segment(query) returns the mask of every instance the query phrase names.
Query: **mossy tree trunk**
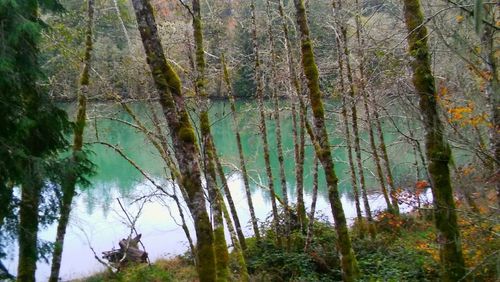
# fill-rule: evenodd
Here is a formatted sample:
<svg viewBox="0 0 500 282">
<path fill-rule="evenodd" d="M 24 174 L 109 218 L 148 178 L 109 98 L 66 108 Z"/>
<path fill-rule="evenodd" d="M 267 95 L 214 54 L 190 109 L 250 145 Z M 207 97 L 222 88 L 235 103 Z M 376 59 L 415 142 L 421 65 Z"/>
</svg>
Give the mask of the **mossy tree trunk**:
<svg viewBox="0 0 500 282">
<path fill-rule="evenodd" d="M 442 281 L 459 281 L 465 274 L 465 269 L 458 224 L 450 178 L 449 164 L 451 156 L 451 150 L 444 137 L 443 126 L 439 117 L 434 77 L 431 68 L 431 59 L 427 41 L 428 35 L 420 2 L 419 0 L 404 0 L 404 17 L 409 36 L 407 37 L 410 54 L 413 58 L 412 66 L 413 74 L 413 83 L 420 99 L 419 105 L 425 131 L 425 144 L 434 202 L 434 214 L 438 234 L 437 238 L 440 245 L 441 277 Z"/>
<path fill-rule="evenodd" d="M 83 148 L 83 135 L 86 122 L 86 108 L 89 85 L 89 74 L 91 58 L 91 53 L 93 46 L 92 40 L 94 11 L 94 0 L 88 0 L 87 5 L 88 12 L 87 19 L 85 49 L 82 72 L 80 78 L 80 87 L 78 95 L 78 109 L 73 134 L 74 134 L 72 158 L 73 165 L 76 166 L 80 160 L 79 157 Z M 59 276 L 65 237 L 67 226 L 69 222 L 71 207 L 76 188 L 76 184 L 78 176 L 75 171 L 71 170 L 65 177 L 65 181 L 62 185 L 63 193 L 60 209 L 60 216 L 57 228 L 55 244 L 52 257 L 51 272 L 48 282 L 55 282 L 59 281 Z"/>
<path fill-rule="evenodd" d="M 205 87 L 205 70 L 206 66 L 204 53 L 202 21 L 201 14 L 201 6 L 199 0 L 192 0 L 192 18 L 193 34 L 195 46 L 195 71 L 196 75 L 195 90 L 199 99 L 200 107 L 200 127 L 202 142 L 202 148 L 206 182 L 209 194 L 213 220 L 214 244 L 216 258 L 217 278 L 218 281 L 227 281 L 229 278 L 229 255 L 224 233 L 223 211 L 222 205 L 224 205 L 216 180 L 217 176 L 215 158 L 215 145 L 212 137 L 208 112 L 209 108 L 209 102 Z M 226 177 L 222 174 L 221 177 Z"/>
<path fill-rule="evenodd" d="M 237 262 L 239 269 L 239 281 L 245 282 L 249 281 L 249 277 L 246 262 L 243 254 L 243 250 L 239 241 L 230 216 L 225 205 L 222 205 L 222 209 L 224 217 L 227 225 L 231 240 L 233 244 L 233 256 L 236 257 Z M 227 276 L 225 280 L 220 279 L 218 280 L 225 281 L 230 281 Z"/>
<path fill-rule="evenodd" d="M 290 41 L 288 26 L 284 11 L 282 0 L 278 0 L 278 7 L 284 38 L 284 43 L 285 53 L 288 64 L 290 88 L 294 92 L 295 96 L 292 96 L 292 109 L 293 136 L 294 142 L 295 169 L 296 179 L 297 207 L 297 212 L 300 226 L 303 231 L 306 232 L 306 213 L 304 199 L 304 180 L 305 128 L 306 110 L 301 95 L 301 86 L 297 75 L 295 62 Z M 299 109 L 297 110 L 297 99 L 299 102 Z"/>
<path fill-rule="evenodd" d="M 183 230 L 188 241 L 189 246 L 194 258 L 194 262 L 196 265 L 196 249 L 194 246 L 192 237 L 188 227 L 186 219 L 181 203 L 177 194 L 177 189 L 175 189 L 175 184 L 177 181 L 179 190 L 183 196 L 184 200 L 188 198 L 186 191 L 181 185 L 181 177 L 179 171 L 174 162 L 167 138 L 160 126 L 160 120 L 152 103 L 148 104 L 156 134 L 156 136 L 143 131 L 147 130 L 147 129 L 133 112 L 131 108 L 126 103 L 121 103 L 125 110 L 133 119 L 137 124 L 162 157 L 168 168 L 169 168 L 170 180 L 174 188 L 173 193 L 168 195 L 168 196 L 172 198 L 176 204 L 181 220 L 181 227 Z M 154 138 L 159 137 L 159 144 Z"/>
<path fill-rule="evenodd" d="M 197 240 L 197 269 L 200 281 L 216 281 L 214 242 L 214 235 L 206 207 L 201 178 L 198 146 L 194 130 L 190 122 L 181 88 L 181 82 L 177 74 L 166 60 L 157 29 L 152 6 L 148 0 L 132 0 L 140 33 L 153 79 L 160 96 L 160 103 L 170 131 L 175 155 L 179 168 L 181 179 L 181 185 L 185 189 L 187 196 L 186 202 L 193 218 Z"/>
<path fill-rule="evenodd" d="M 347 98 L 343 97 L 342 102 L 342 111 L 341 109 L 345 133 L 347 152 L 350 171 L 351 182 L 354 196 L 356 212 L 358 224 L 363 226 L 363 222 L 358 185 L 357 181 L 356 168 L 354 164 L 352 149 L 352 142 L 350 128 L 349 124 L 347 110 L 346 99 Z M 340 83 L 341 87 L 340 86 L 341 93 L 345 93 L 345 87 L 343 71 L 343 62 L 341 52 L 338 52 L 339 76 Z M 340 51 L 341 49 L 340 43 L 338 42 L 337 47 Z M 362 229 L 360 235 L 363 236 L 363 231 Z M 336 41 L 339 42 L 339 40 Z"/>
<path fill-rule="evenodd" d="M 262 138 L 264 158 L 270 197 L 272 207 L 273 221 L 273 228 L 276 233 L 276 237 L 278 246 L 282 246 L 282 242 L 279 229 L 279 218 L 274 187 L 274 182 L 271 167 L 268 140 L 267 131 L 266 116 L 265 112 L 262 73 L 260 62 L 259 47 L 257 33 L 256 11 L 255 4 L 255 0 L 251 0 L 252 26 L 252 37 L 255 66 L 255 79 L 257 87 L 256 92 L 258 103 L 260 118 L 260 126 L 259 124 L 261 138 Z"/>
<path fill-rule="evenodd" d="M 325 124 L 325 117 L 319 82 L 319 75 L 313 52 L 313 47 L 309 32 L 306 13 L 303 0 L 294 0 L 296 11 L 297 23 L 299 27 L 301 38 L 302 65 L 304 73 L 307 79 L 307 83 L 309 90 L 309 97 L 314 118 L 314 125 L 318 142 L 316 154 L 323 166 L 325 173 L 328 192 L 337 234 L 338 246 L 341 256 L 341 264 L 343 281 L 355 281 L 359 275 L 359 271 L 356 258 L 352 249 L 348 228 L 338 189 L 338 179 L 335 173 L 333 160 Z"/>
<path fill-rule="evenodd" d="M 222 56 L 222 61 L 223 73 L 224 81 L 226 85 L 228 93 L 228 97 L 230 102 L 231 112 L 236 139 L 238 150 L 240 163 L 240 167 L 242 172 L 242 176 L 244 184 L 246 196 L 249 209 L 252 226 L 254 231 L 254 235 L 257 241 L 260 241 L 260 235 L 257 218 L 256 219 L 251 193 L 248 174 L 247 172 L 243 149 L 241 140 L 241 136 L 238 127 L 236 107 L 229 74 L 223 55 Z"/>
</svg>

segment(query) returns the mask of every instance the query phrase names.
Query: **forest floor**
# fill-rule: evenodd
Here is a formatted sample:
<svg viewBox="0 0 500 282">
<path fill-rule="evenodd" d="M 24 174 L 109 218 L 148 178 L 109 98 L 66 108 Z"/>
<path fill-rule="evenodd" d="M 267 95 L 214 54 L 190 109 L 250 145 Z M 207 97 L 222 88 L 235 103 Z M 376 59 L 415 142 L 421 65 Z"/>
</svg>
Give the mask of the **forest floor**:
<svg viewBox="0 0 500 282">
<path fill-rule="evenodd" d="M 371 238 L 364 234 L 358 223 L 351 228 L 353 245 L 362 274 L 360 281 L 435 281 L 439 279 L 439 252 L 436 234 L 429 208 L 419 213 L 414 212 L 397 217 L 387 213 L 381 213 L 376 218 L 377 237 Z M 252 281 L 341 281 L 339 261 L 335 247 L 335 234 L 330 223 L 319 220 L 315 225 L 314 239 L 310 249 L 306 252 L 303 251 L 304 236 L 299 230 L 290 236 L 290 249 L 286 250 L 275 247 L 273 233 L 269 230 L 261 243 L 257 244 L 253 238 L 247 238 L 246 262 Z M 500 229 L 498 222 L 498 210 L 493 208 L 472 212 L 458 203 L 459 221 L 462 237 L 462 245 L 468 271 L 466 280 L 483 281 L 498 281 L 498 270 L 500 243 L 498 236 Z M 106 272 L 96 274 L 90 277 L 74 281 L 81 282 L 117 281 L 198 281 L 196 271 L 189 253 L 172 258 L 156 260 L 151 266 L 144 264 L 127 268 L 117 274 Z M 233 258 L 232 267 L 234 281 L 238 281 L 236 260 Z"/>
</svg>

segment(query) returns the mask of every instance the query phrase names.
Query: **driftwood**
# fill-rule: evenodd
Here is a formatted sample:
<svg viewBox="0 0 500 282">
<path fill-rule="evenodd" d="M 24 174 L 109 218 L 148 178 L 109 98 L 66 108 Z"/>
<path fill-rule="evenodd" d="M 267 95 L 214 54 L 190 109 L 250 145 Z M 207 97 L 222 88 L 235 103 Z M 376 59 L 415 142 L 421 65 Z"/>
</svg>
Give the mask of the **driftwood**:
<svg viewBox="0 0 500 282">
<path fill-rule="evenodd" d="M 111 264 L 115 265 L 118 269 L 122 266 L 124 266 L 131 262 L 134 263 L 147 263 L 148 256 L 147 252 L 139 249 L 138 246 L 141 237 L 141 233 L 134 238 L 122 239 L 119 243 L 119 249 L 113 249 L 109 251 L 102 252 L 104 259 L 108 260 Z"/>
</svg>

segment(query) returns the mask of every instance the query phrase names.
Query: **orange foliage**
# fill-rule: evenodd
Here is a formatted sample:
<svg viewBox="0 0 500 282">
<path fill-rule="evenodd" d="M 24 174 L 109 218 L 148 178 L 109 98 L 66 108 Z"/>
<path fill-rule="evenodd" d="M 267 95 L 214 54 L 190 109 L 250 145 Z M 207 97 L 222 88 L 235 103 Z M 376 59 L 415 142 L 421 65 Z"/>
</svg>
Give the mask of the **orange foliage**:
<svg viewBox="0 0 500 282">
<path fill-rule="evenodd" d="M 425 180 L 419 180 L 419 182 L 418 180 L 416 184 L 415 182 L 415 188 L 418 190 L 416 191 L 421 191 L 430 186 L 429 184 L 430 183 Z"/>
<path fill-rule="evenodd" d="M 424 252 L 429 254 L 437 264 L 440 260 L 439 252 L 439 248 L 436 242 L 436 239 L 434 234 L 429 234 L 429 238 L 426 239 L 428 240 L 421 240 L 417 241 L 416 248 L 416 249 Z"/>
<path fill-rule="evenodd" d="M 485 257 L 489 255 L 493 252 L 492 246 L 498 246 L 499 242 L 495 235 L 500 231 L 500 226 L 489 221 L 485 220 L 481 221 L 468 219 L 461 216 L 458 221 L 460 226 L 462 238 L 462 247 L 467 267 L 473 267 L 479 262 L 483 261 Z"/>
<path fill-rule="evenodd" d="M 476 127 L 481 126 L 492 126 L 488 121 L 490 116 L 485 112 L 477 111 L 474 102 L 469 100 L 465 100 L 459 103 L 449 94 L 449 90 L 444 83 L 440 83 L 438 92 L 436 96 L 438 101 L 448 114 L 448 121 L 459 125 L 463 127 L 468 126 Z M 482 78 L 482 82 L 480 84 L 480 90 L 484 84 L 486 80 L 491 77 L 491 73 L 484 71 L 480 74 L 487 79 Z"/>
</svg>

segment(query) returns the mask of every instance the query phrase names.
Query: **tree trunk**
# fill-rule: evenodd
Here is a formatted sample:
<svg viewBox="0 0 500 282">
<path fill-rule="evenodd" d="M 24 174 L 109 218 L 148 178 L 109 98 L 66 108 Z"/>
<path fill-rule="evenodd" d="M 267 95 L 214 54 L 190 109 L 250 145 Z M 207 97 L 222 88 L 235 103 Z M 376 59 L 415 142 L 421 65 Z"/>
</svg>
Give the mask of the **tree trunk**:
<svg viewBox="0 0 500 282">
<path fill-rule="evenodd" d="M 249 281 L 249 277 L 247 267 L 243 253 L 243 251 L 232 223 L 232 221 L 228 211 L 225 205 L 221 203 L 221 205 L 228 230 L 233 244 L 233 249 L 234 247 L 233 253 L 236 258 L 239 268 L 239 275 L 240 273 L 239 281 L 245 282 Z M 223 281 L 230 281 L 227 279 Z M 221 199 L 222 201 L 222 196 Z"/>
<path fill-rule="evenodd" d="M 300 226 L 304 233 L 306 230 L 306 213 L 304 199 L 304 174 L 305 146 L 305 125 L 307 113 L 301 95 L 302 95 L 301 86 L 297 75 L 295 62 L 290 41 L 288 26 L 284 11 L 282 0 L 278 0 L 278 9 L 284 35 L 284 47 L 286 50 L 285 54 L 287 59 L 288 64 L 290 89 L 294 92 L 295 97 L 292 96 L 292 113 L 293 131 L 294 145 L 295 165 L 296 181 L 297 203 L 297 212 Z M 299 108 L 297 111 L 297 99 L 299 103 Z"/>
<path fill-rule="evenodd" d="M 389 194 L 387 190 L 382 167 L 375 140 L 374 131 L 371 122 L 371 117 L 370 110 L 368 104 L 368 96 L 365 91 L 364 86 L 360 90 L 362 93 L 363 103 L 366 117 L 370 143 L 371 148 L 374 162 L 376 167 L 377 176 L 381 189 L 384 199 L 386 203 L 387 209 L 390 213 L 396 213 L 390 201 Z"/>
<path fill-rule="evenodd" d="M 489 130 L 490 142 L 490 151 L 493 158 L 493 179 L 498 179 L 497 175 L 500 173 L 500 71 L 498 67 L 500 63 L 500 59 L 498 55 L 500 37 L 499 33 L 489 26 L 488 25 L 485 29 L 484 41 L 487 46 L 486 50 L 488 51 L 487 58 L 487 67 L 491 74 L 486 90 L 487 95 L 490 120 L 492 126 Z M 496 181 L 497 205 L 500 206 L 500 181 Z M 493 22 L 498 23 L 499 21 L 498 16 L 498 12 L 492 12 L 493 16 Z M 498 10 L 498 4 L 496 8 Z"/>
<path fill-rule="evenodd" d="M 268 29 L 268 34 L 270 46 L 271 60 L 271 77 L 270 86 L 272 95 L 274 110 L 274 116 L 276 141 L 279 167 L 280 177 L 280 182 L 283 202 L 285 207 L 288 207 L 288 193 L 284 163 L 284 156 L 282 142 L 281 126 L 280 121 L 281 121 L 280 114 L 279 98 L 277 94 L 277 82 L 278 78 L 276 68 L 277 63 L 278 65 L 278 60 L 275 48 L 271 11 L 270 4 L 271 6 L 270 0 L 267 0 L 267 5 Z M 290 239 L 291 225 L 290 219 L 291 217 L 289 208 L 285 208 L 284 210 L 285 220 L 285 236 L 287 243 L 287 249 L 290 249 Z"/>
<path fill-rule="evenodd" d="M 11 213 L 12 209 L 12 201 L 14 194 L 13 185 L 14 184 L 1 178 L 0 183 L 0 229 L 4 223 L 5 218 Z"/>
<path fill-rule="evenodd" d="M 241 229 L 241 225 L 239 219 L 229 188 L 223 169 L 216 151 L 214 146 L 214 152 L 215 160 L 217 168 L 228 203 L 230 207 L 233 218 L 232 220 L 223 201 L 222 197 L 220 197 L 221 205 L 225 221 L 229 231 L 233 245 L 234 249 L 233 253 L 234 253 L 238 263 L 239 267 L 240 281 L 248 281 L 249 279 L 247 267 L 243 252 L 247 248 L 246 241 Z M 235 226 L 233 229 L 233 221 Z"/>
<path fill-rule="evenodd" d="M 343 98 L 342 107 L 342 115 L 345 129 L 346 141 L 348 160 L 349 164 L 352 187 L 355 200 L 355 204 L 356 212 L 358 223 L 362 229 L 360 234 L 362 238 L 364 234 L 363 229 L 363 221 L 361 207 L 360 208 L 359 192 L 355 167 L 353 159 L 352 148 L 351 134 L 350 132 L 347 114 L 346 100 L 347 99 Z"/>
<path fill-rule="evenodd" d="M 371 120 L 371 115 L 370 110 L 368 106 L 368 102 L 370 94 L 368 93 L 366 85 L 364 54 L 362 50 L 364 43 L 361 37 L 360 9 L 358 0 L 356 0 L 356 14 L 355 18 L 356 28 L 356 36 L 358 45 L 359 67 L 360 79 L 359 88 L 359 92 L 361 95 L 365 112 L 366 120 L 369 135 L 370 145 L 372 152 L 373 158 L 376 168 L 377 176 L 381 189 L 384 199 L 386 203 L 387 209 L 390 213 L 395 213 L 390 200 L 385 181 L 380 159 L 377 148 L 374 135 L 374 131 Z M 346 44 L 347 47 L 347 41 Z"/>
<path fill-rule="evenodd" d="M 379 139 L 379 146 L 382 156 L 383 162 L 387 176 L 387 182 L 390 188 L 390 195 L 392 203 L 392 206 L 396 214 L 399 214 L 399 205 L 397 195 L 397 188 L 394 183 L 394 179 L 392 174 L 392 170 L 388 154 L 384 136 L 377 105 L 376 101 L 371 101 L 374 106 L 374 113 L 377 131 Z"/>
<path fill-rule="evenodd" d="M 338 189 L 338 179 L 335 173 L 330 146 L 326 129 L 324 111 L 319 82 L 319 76 L 317 66 L 315 62 L 312 43 L 309 32 L 306 13 L 303 0 L 294 0 L 296 11 L 297 21 L 301 36 L 302 67 L 308 82 L 309 94 L 314 119 L 314 123 L 318 144 L 316 154 L 324 168 L 329 195 L 329 199 L 331 206 L 337 234 L 338 238 L 338 245 L 341 255 L 341 263 L 342 273 L 344 281 L 355 281 L 359 275 L 359 271 L 356 258 L 352 249 L 351 242 L 348 232 L 348 228 Z"/>
<path fill-rule="evenodd" d="M 148 0 L 132 0 L 142 40 L 155 85 L 160 95 L 160 101 L 172 138 L 174 153 L 177 160 L 181 176 L 181 184 L 185 189 L 187 196 L 186 202 L 194 220 L 195 229 L 197 238 L 197 269 L 200 281 L 216 281 L 216 275 L 213 231 L 207 211 L 201 180 L 201 174 L 198 157 L 199 153 L 196 137 L 187 112 L 181 88 L 181 81 L 170 65 L 166 60 L 158 33 L 152 7 Z"/>
<path fill-rule="evenodd" d="M 89 74 L 91 57 L 91 53 L 93 46 L 92 39 L 94 11 L 94 0 L 88 0 L 88 12 L 85 49 L 83 64 L 83 69 L 80 78 L 80 86 L 78 100 L 78 110 L 74 130 L 72 165 L 77 166 L 80 160 L 78 156 L 81 152 L 83 147 L 83 135 L 86 122 L 86 107 L 89 85 Z M 63 196 L 61 204 L 60 216 L 57 229 L 54 251 L 52 256 L 51 273 L 49 278 L 49 282 L 55 282 L 59 281 L 59 276 L 66 231 L 70 216 L 72 201 L 75 194 L 76 184 L 78 176 L 73 170 L 67 175 L 63 185 Z"/>
<path fill-rule="evenodd" d="M 431 68 L 431 60 L 427 40 L 428 36 L 427 29 L 424 23 L 424 18 L 419 0 L 404 0 L 404 14 L 408 35 L 409 54 L 415 59 L 412 63 L 413 77 L 413 83 L 420 98 L 420 110 L 425 128 L 426 154 L 429 162 L 428 167 L 431 180 L 434 203 L 436 225 L 438 232 L 438 242 L 440 243 L 441 277 L 442 281 L 457 281 L 463 278 L 465 271 L 460 239 L 460 235 L 450 179 L 449 164 L 451 156 L 451 150 L 443 135 L 443 126 L 439 118 L 438 107 L 435 95 L 435 83 Z"/>
<path fill-rule="evenodd" d="M 208 116 L 209 102 L 205 87 L 205 70 L 206 66 L 204 54 L 202 21 L 201 16 L 201 9 L 199 0 L 193 0 L 192 3 L 193 34 L 195 46 L 195 58 L 196 66 L 195 71 L 196 75 L 195 90 L 199 99 L 200 107 L 200 125 L 202 142 L 202 148 L 205 172 L 205 177 L 209 195 L 213 218 L 214 244 L 216 258 L 217 278 L 218 281 L 225 281 L 229 279 L 229 257 L 227 245 L 225 238 L 224 229 L 222 205 L 224 205 L 216 180 L 215 147 L 211 133 L 209 115 Z M 226 177 L 222 174 L 221 177 Z"/>
<path fill-rule="evenodd" d="M 35 161 L 31 161 L 25 166 L 25 170 L 27 171 L 24 182 L 22 183 L 21 192 L 19 232 L 19 237 L 18 241 L 19 245 L 19 252 L 17 276 L 17 281 L 22 282 L 34 282 L 35 280 L 36 265 L 38 254 L 37 241 L 37 237 L 39 217 L 38 213 L 40 201 L 40 195 L 43 184 L 34 162 Z"/>
<path fill-rule="evenodd" d="M 76 177 L 73 175 L 68 175 L 62 186 L 63 190 L 63 194 L 61 203 L 60 208 L 60 217 L 58 223 L 55 243 L 54 250 L 52 256 L 51 272 L 49 282 L 55 282 L 59 281 L 59 276 L 62 259 L 62 256 L 67 226 L 69 222 L 72 203 L 72 200 L 75 194 Z"/>
<path fill-rule="evenodd" d="M 244 156 L 240 133 L 238 128 L 236 108 L 230 79 L 226 64 L 224 60 L 224 56 L 222 56 L 222 62 L 224 78 L 226 85 L 231 106 L 231 110 L 236 138 L 239 156 L 240 163 L 247 201 L 249 208 L 250 215 L 255 237 L 257 241 L 260 241 L 260 234 L 258 226 L 258 222 L 256 217 L 250 190 L 249 179 L 246 168 L 246 164 Z"/>
<path fill-rule="evenodd" d="M 364 227 L 361 208 L 360 205 L 358 184 L 357 181 L 356 170 L 353 159 L 351 134 L 348 119 L 346 100 L 345 96 L 343 96 L 342 101 L 342 116 L 345 132 L 347 152 L 350 171 L 351 180 L 352 188 L 354 196 L 357 219 L 357 223 L 359 226 L 359 233 L 360 237 L 364 237 Z M 344 76 L 344 62 L 342 54 L 342 39 L 338 33 L 337 35 L 336 42 L 336 46 L 338 50 L 337 55 L 337 60 L 339 67 L 339 73 L 340 91 L 343 95 L 346 91 Z M 333 0 L 333 7 L 335 11 L 341 8 L 341 3 L 336 4 Z M 338 20 L 336 20 L 337 27 L 339 24 Z"/>
<path fill-rule="evenodd" d="M 113 1 L 113 5 L 119 21 L 120 22 L 120 26 L 124 34 L 125 38 L 127 42 L 127 46 L 131 51 L 132 46 L 130 38 L 121 14 L 118 4 L 118 0 L 111 0 Z"/>
<path fill-rule="evenodd" d="M 241 247 L 244 251 L 247 247 L 246 242 L 244 235 L 242 231 L 241 225 L 237 211 L 228 185 L 227 180 L 224 173 L 222 165 L 218 156 L 217 152 L 215 150 L 215 159 L 220 180 L 221 180 L 223 189 L 230 208 L 231 213 L 235 228 L 236 233 Z"/>
<path fill-rule="evenodd" d="M 341 26 L 341 32 L 343 43 L 343 52 L 345 56 L 347 78 L 350 86 L 349 93 L 351 100 L 351 115 L 354 138 L 354 146 L 356 157 L 356 161 L 358 169 L 360 184 L 364 206 L 365 212 L 367 218 L 368 224 L 368 230 L 372 238 L 376 237 L 376 232 L 370 206 L 369 203 L 367 193 L 366 183 L 364 174 L 364 170 L 362 162 L 361 150 L 358 125 L 357 110 L 356 103 L 355 90 L 352 71 L 350 61 L 350 54 L 349 50 L 347 46 L 347 32 L 345 26 Z"/>
<path fill-rule="evenodd" d="M 184 188 L 181 185 L 181 177 L 172 157 L 169 147 L 168 141 L 160 126 L 160 122 L 154 108 L 150 103 L 149 107 L 154 127 L 156 132 L 156 136 L 150 133 L 145 126 L 137 116 L 127 104 L 120 101 L 123 108 L 132 118 L 147 138 L 157 150 L 166 164 L 170 171 L 170 176 L 173 187 L 176 181 L 178 181 L 178 187 L 185 200 L 188 198 Z M 196 258 L 196 250 L 194 246 L 193 241 L 188 228 L 182 207 L 175 188 L 174 186 L 173 194 L 166 194 L 175 201 L 177 207 L 181 218 L 181 227 L 185 234 L 189 244 L 190 250 L 195 258 Z M 158 142 L 156 138 L 160 139 L 158 144 Z M 194 262 L 196 265 L 196 260 Z"/>
<path fill-rule="evenodd" d="M 274 182 L 271 169 L 269 149 L 267 131 L 267 129 L 264 104 L 262 74 L 260 62 L 259 50 L 257 34 L 256 11 L 255 4 L 255 0 L 251 0 L 252 24 L 252 36 L 255 65 L 255 78 L 257 86 L 256 92 L 257 96 L 260 115 L 260 127 L 259 125 L 263 146 L 265 164 L 268 181 L 268 185 L 270 192 L 270 196 L 272 208 L 273 220 L 273 228 L 276 233 L 276 237 L 278 246 L 282 246 L 282 242 L 279 229 L 279 218 L 274 187 Z"/>
<path fill-rule="evenodd" d="M 315 216 L 316 207 L 318 190 L 318 178 L 319 162 L 317 157 L 315 157 L 314 160 L 313 183 L 313 192 L 309 217 L 309 223 L 308 223 L 306 239 L 304 246 L 304 252 L 307 253 L 311 243 L 314 236 L 313 232 Z"/>
</svg>

